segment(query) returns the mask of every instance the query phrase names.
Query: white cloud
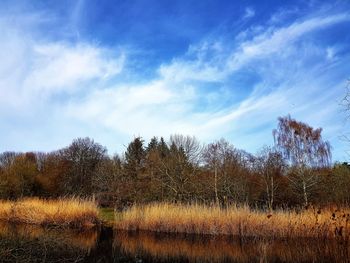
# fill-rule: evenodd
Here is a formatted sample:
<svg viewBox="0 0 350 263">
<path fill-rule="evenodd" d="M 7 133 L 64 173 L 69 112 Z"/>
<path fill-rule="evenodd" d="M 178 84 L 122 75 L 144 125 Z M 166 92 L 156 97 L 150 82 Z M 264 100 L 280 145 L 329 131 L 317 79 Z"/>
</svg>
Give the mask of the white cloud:
<svg viewBox="0 0 350 263">
<path fill-rule="evenodd" d="M 289 48 L 294 48 L 293 44 L 300 40 L 304 35 L 344 21 L 350 21 L 350 14 L 344 13 L 325 17 L 316 17 L 296 22 L 288 26 L 277 28 L 273 26 L 262 29 L 252 31 L 243 38 L 237 39 L 238 43 L 236 48 L 227 49 L 220 41 L 205 41 L 197 45 L 190 46 L 188 54 L 183 58 L 176 58 L 171 63 L 162 65 L 159 70 L 161 77 L 175 82 L 196 81 L 219 82 L 225 80 L 229 75 L 247 65 L 254 62 L 259 59 L 264 59 L 271 55 L 288 57 Z M 245 41 L 250 35 L 253 38 Z"/>
<path fill-rule="evenodd" d="M 79 82 L 87 81 L 95 79 L 105 79 L 120 73 L 123 67 L 125 57 L 122 55 L 116 59 L 108 59 L 109 53 L 98 47 L 87 44 L 80 45 L 58 44 L 53 44 L 38 45 L 34 46 L 32 56 L 34 57 L 31 66 L 31 70 L 25 79 L 23 84 L 26 89 L 37 92 L 45 92 L 54 93 L 63 90 L 68 90 L 80 88 Z"/>
<path fill-rule="evenodd" d="M 76 114 L 76 117 L 100 123 L 125 134 L 141 134 L 148 138 L 153 135 L 168 135 L 175 132 L 195 134 L 204 139 L 211 139 L 231 132 L 240 133 L 240 129 L 246 132 L 252 131 L 267 124 L 270 133 L 272 123 L 276 123 L 277 116 L 294 112 L 298 116 L 304 116 L 310 109 L 310 99 L 320 90 L 316 84 L 323 84 L 318 79 L 311 87 L 310 83 L 318 72 L 318 67 L 311 71 L 306 68 L 302 68 L 294 75 L 283 80 L 283 76 L 290 74 L 288 65 L 277 67 L 281 56 L 269 57 L 272 53 L 279 53 L 293 46 L 295 42 L 305 34 L 348 19 L 348 15 L 335 15 L 327 18 L 313 18 L 292 24 L 286 27 L 275 29 L 267 28 L 265 32 L 254 37 L 249 41 L 242 41 L 238 48 L 227 55 L 222 55 L 226 51 L 221 44 L 204 42 L 198 46 L 192 46 L 185 58 L 174 59 L 172 63 L 162 65 L 159 69 L 159 78 L 141 86 L 126 86 L 109 88 L 92 94 L 81 104 L 74 104 L 66 114 Z M 264 56 L 266 61 L 256 65 L 257 70 L 262 74 L 263 82 L 256 86 L 253 93 L 235 107 L 218 111 L 203 111 L 199 113 L 194 113 L 196 103 L 201 92 L 200 82 L 223 81 L 241 67 L 249 64 L 254 58 Z M 300 54 L 300 50 L 291 49 L 289 53 L 283 54 L 283 60 L 289 60 Z M 189 82 L 195 82 L 191 85 L 200 85 L 195 88 L 197 94 L 193 94 L 194 87 L 190 86 L 192 90 L 191 94 L 186 93 Z M 325 125 L 331 116 L 330 112 L 335 112 L 333 108 L 323 114 L 328 118 L 319 122 Z M 268 93 L 262 94 L 257 91 L 269 85 L 273 85 Z M 223 66 L 233 58 L 234 64 L 228 69 Z M 323 99 L 328 100 L 334 95 L 325 93 Z M 314 103 L 315 108 L 320 107 L 324 101 Z M 306 71 L 312 75 L 305 78 Z M 279 79 L 280 83 L 275 83 L 275 78 Z M 299 89 L 306 89 L 302 94 Z M 266 135 L 267 130 L 260 131 Z M 220 97 L 220 93 L 216 92 L 216 96 Z M 298 58 L 303 61 L 303 56 Z"/>
<path fill-rule="evenodd" d="M 335 48 L 331 47 L 328 47 L 326 50 L 326 58 L 329 60 L 333 60 L 335 58 L 336 52 Z"/>
<path fill-rule="evenodd" d="M 201 61 L 174 61 L 173 63 L 166 65 L 162 65 L 159 70 L 159 72 L 162 78 L 167 79 L 173 81 L 177 83 L 185 81 L 221 81 L 224 77 L 223 73 L 220 69 L 219 65 L 214 65 L 210 63 L 201 63 Z"/>
<path fill-rule="evenodd" d="M 231 70 L 235 70 L 239 68 L 252 60 L 262 58 L 278 52 L 286 52 L 288 47 L 289 46 L 297 41 L 304 35 L 313 31 L 317 30 L 342 22 L 350 20 L 350 14 L 345 13 L 324 17 L 317 17 L 308 19 L 300 22 L 296 22 L 287 27 L 277 28 L 271 27 L 266 29 L 263 33 L 253 37 L 253 39 L 241 43 L 238 50 L 231 55 L 231 59 L 228 61 L 228 65 Z"/>
<path fill-rule="evenodd" d="M 143 136 L 150 137 L 155 134 L 162 135 L 168 135 L 175 131 L 181 131 L 182 129 L 194 132 L 191 124 L 184 124 L 187 120 L 182 120 L 184 114 L 189 114 L 190 110 L 186 104 L 194 99 L 194 94 L 187 86 L 174 88 L 170 83 L 163 80 L 157 80 L 144 85 L 117 87 L 112 87 L 101 90 L 97 90 L 87 96 L 85 100 L 79 105 L 75 102 L 69 105 L 65 112 L 68 116 L 74 116 L 87 122 L 96 122 L 123 134 L 133 135 L 134 134 L 142 134 Z M 183 126 L 179 130 L 179 124 Z"/>
<path fill-rule="evenodd" d="M 94 44 L 81 42 L 77 44 L 66 42 L 55 42 L 34 37 L 34 32 L 33 34 L 19 26 L 10 26 L 10 22 L 6 20 L 0 20 L 0 30 L 2 33 L 0 37 L 0 79 L 0 108 L 11 108 L 15 110 L 25 109 L 32 104 L 34 99 L 38 103 L 38 99 L 44 100 L 62 92 L 69 93 L 73 93 L 89 86 L 92 81 L 105 81 L 118 74 L 123 70 L 125 58 L 125 54 L 120 51 L 114 52 L 108 49 L 100 47 Z"/>
<path fill-rule="evenodd" d="M 243 16 L 243 19 L 247 19 L 251 18 L 255 16 L 255 10 L 253 8 L 249 7 L 248 6 L 245 10 L 245 12 Z"/>
<path fill-rule="evenodd" d="M 19 109 L 34 112 L 38 115 L 39 109 L 45 108 L 45 114 L 53 114 L 55 120 L 62 127 L 75 123 L 86 125 L 100 134 L 108 130 L 124 136 L 142 135 L 147 139 L 154 135 L 167 136 L 173 133 L 193 134 L 206 141 L 228 136 L 238 147 L 251 150 L 264 144 L 263 138 L 272 139 L 271 129 L 276 123 L 277 117 L 291 113 L 293 117 L 303 120 L 315 126 L 320 126 L 335 133 L 340 129 L 340 125 L 334 125 L 333 117 L 336 113 L 336 105 L 324 107 L 342 91 L 338 72 L 331 71 L 323 74 L 327 68 L 327 62 L 318 58 L 318 63 L 311 66 L 302 64 L 314 56 L 314 52 L 304 52 L 297 42 L 303 40 L 303 36 L 350 19 L 349 14 L 339 14 L 326 17 L 312 17 L 278 28 L 271 26 L 249 31 L 234 42 L 230 39 L 215 41 L 206 40 L 199 44 L 190 46 L 186 54 L 160 66 L 157 77 L 150 79 L 135 80 L 132 84 L 125 82 L 115 82 L 113 78 L 124 71 L 126 57 L 122 52 L 116 52 L 91 43 L 82 43 L 54 42 L 35 38 L 27 34 L 23 34 L 20 29 L 9 30 L 7 25 L 0 23 L 0 29 L 4 31 L 0 38 L 0 57 L 4 58 L 0 63 L 0 115 L 5 116 L 5 108 Z M 244 92 L 230 82 L 230 78 L 246 67 L 258 76 L 256 83 L 240 86 L 249 91 Z M 216 101 L 225 100 L 228 93 L 222 92 L 224 86 L 232 93 L 245 93 L 244 98 L 239 101 L 233 101 L 231 106 L 224 105 L 213 108 L 203 106 L 203 97 L 212 98 Z M 333 48 L 314 45 L 323 52 L 324 60 L 333 58 Z M 37 98 L 41 96 L 44 107 L 37 107 Z M 346 56 L 339 60 L 339 66 L 346 64 Z M 65 94 L 60 101 L 55 101 L 55 95 Z M 215 86 L 206 90 L 204 86 L 215 82 Z M 245 11 L 251 18 L 254 10 Z M 339 80 L 334 82 L 336 76 Z"/>
</svg>

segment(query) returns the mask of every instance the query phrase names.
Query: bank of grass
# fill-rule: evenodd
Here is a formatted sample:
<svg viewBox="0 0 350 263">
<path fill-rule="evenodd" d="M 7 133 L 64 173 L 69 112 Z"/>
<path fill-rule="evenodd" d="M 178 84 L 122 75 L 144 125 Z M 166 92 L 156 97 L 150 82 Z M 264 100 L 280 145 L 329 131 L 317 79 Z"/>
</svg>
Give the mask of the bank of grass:
<svg viewBox="0 0 350 263">
<path fill-rule="evenodd" d="M 115 219 L 115 213 L 114 208 L 106 207 L 99 209 L 99 216 L 101 220 L 102 220 L 104 225 L 109 226 L 113 226 Z"/>
<path fill-rule="evenodd" d="M 0 201 L 0 220 L 15 223 L 22 223 L 46 226 L 52 226 L 84 229 L 93 227 L 100 222 L 97 204 L 92 200 L 77 198 L 64 198 L 53 200 L 48 200 L 36 198 L 28 198 L 15 201 L 3 200 Z"/>
<path fill-rule="evenodd" d="M 233 205 L 224 209 L 217 206 L 208 206 L 196 204 L 179 204 L 159 203 L 140 206 L 134 206 L 127 210 L 122 212 L 121 219 L 116 221 L 115 226 L 118 229 L 122 229 L 130 231 L 148 231 L 172 233 L 204 234 L 207 235 L 229 235 L 243 237 L 274 238 L 299 238 L 303 237 L 322 238 L 344 238 L 349 239 L 350 223 L 350 208 L 337 209 L 329 207 L 321 209 L 313 208 L 302 210 L 279 210 L 271 212 L 266 212 L 252 209 L 247 206 L 239 206 Z"/>
</svg>

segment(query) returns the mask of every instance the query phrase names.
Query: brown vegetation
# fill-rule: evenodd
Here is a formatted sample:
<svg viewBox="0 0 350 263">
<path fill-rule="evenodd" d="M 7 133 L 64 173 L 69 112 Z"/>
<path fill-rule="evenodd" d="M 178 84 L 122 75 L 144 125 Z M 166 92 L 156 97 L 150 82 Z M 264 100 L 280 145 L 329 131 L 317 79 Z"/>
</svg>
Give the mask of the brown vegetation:
<svg viewBox="0 0 350 263">
<path fill-rule="evenodd" d="M 275 146 L 262 148 L 256 155 L 238 149 L 227 140 L 221 139 L 204 145 L 194 137 L 181 135 L 173 135 L 168 139 L 154 137 L 147 143 L 140 137 L 136 137 L 128 144 L 125 152 L 120 155 L 111 156 L 107 154 L 106 148 L 89 138 L 77 138 L 69 146 L 50 153 L 34 152 L 21 153 L 9 152 L 0 153 L 0 199 L 9 199 L 13 200 L 36 196 L 50 199 L 65 196 L 96 197 L 99 205 L 122 210 L 134 204 L 144 204 L 154 202 L 178 202 L 187 203 L 196 202 L 226 206 L 233 203 L 243 204 L 264 209 L 273 210 L 279 207 L 292 208 L 314 204 L 322 206 L 330 204 L 347 206 L 350 202 L 350 165 L 347 163 L 331 165 L 329 144 L 321 137 L 321 129 L 316 129 L 288 117 L 279 118 L 277 128 L 274 132 Z"/>
<path fill-rule="evenodd" d="M 330 208 L 320 209 L 312 208 L 299 211 L 295 210 L 276 210 L 269 213 L 257 210 L 253 210 L 246 206 L 231 206 L 224 209 L 217 206 L 207 206 L 195 204 L 189 205 L 184 205 L 164 203 L 141 206 L 134 206 L 128 210 L 123 212 L 120 220 L 116 222 L 116 228 L 132 231 L 139 230 L 162 232 L 215 235 L 227 235 L 251 238 L 251 237 L 266 238 L 285 238 L 289 239 L 298 238 L 320 238 L 327 239 L 334 238 L 349 239 L 350 223 L 350 209 L 334 209 Z"/>
<path fill-rule="evenodd" d="M 4 200 L 0 201 L 0 220 L 10 222 L 22 223 L 53 226 L 77 228 L 90 228 L 99 223 L 98 214 L 98 209 L 96 203 L 92 200 L 73 198 L 67 199 L 47 200 L 36 198 L 28 198 L 16 201 L 8 201 Z"/>
</svg>

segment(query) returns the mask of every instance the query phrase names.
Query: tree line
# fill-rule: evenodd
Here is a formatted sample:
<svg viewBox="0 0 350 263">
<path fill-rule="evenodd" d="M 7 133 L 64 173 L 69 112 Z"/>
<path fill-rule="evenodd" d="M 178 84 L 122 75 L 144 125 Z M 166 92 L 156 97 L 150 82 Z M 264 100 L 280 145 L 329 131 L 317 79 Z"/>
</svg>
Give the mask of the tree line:
<svg viewBox="0 0 350 263">
<path fill-rule="evenodd" d="M 232 203 L 245 203 L 271 209 L 278 207 L 307 206 L 311 204 L 348 204 L 350 200 L 350 166 L 346 163 L 331 163 L 331 147 L 321 136 L 322 129 L 315 129 L 306 124 L 287 116 L 279 118 L 277 128 L 273 130 L 274 146 L 265 146 L 255 155 L 239 149 L 223 138 L 208 144 L 201 143 L 195 137 L 176 134 L 167 139 L 154 137 L 147 143 L 140 137 L 134 138 L 128 145 L 125 152 L 120 155 L 109 156 L 105 147 L 89 138 L 77 138 L 67 147 L 50 153 L 34 152 L 19 153 L 13 152 L 4 152 L 0 154 L 0 198 L 13 199 L 29 196 L 38 196 L 48 198 L 54 198 L 64 196 L 95 196 L 101 205 L 115 206 L 121 208 L 136 203 L 159 202 L 163 201 L 178 202 L 199 202 L 226 205 Z"/>
</svg>

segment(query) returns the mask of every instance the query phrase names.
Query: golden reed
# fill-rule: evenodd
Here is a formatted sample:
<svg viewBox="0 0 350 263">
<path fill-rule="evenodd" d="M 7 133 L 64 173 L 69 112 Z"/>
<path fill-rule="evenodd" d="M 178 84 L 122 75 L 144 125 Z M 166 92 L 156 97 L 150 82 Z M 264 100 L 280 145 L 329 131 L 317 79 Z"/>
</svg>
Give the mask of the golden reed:
<svg viewBox="0 0 350 263">
<path fill-rule="evenodd" d="M 4 200 L 0 201 L 0 220 L 10 222 L 43 225 L 78 228 L 90 228 L 99 223 L 98 213 L 99 215 L 97 204 L 92 200 L 76 198 L 65 198 L 54 200 L 48 200 L 36 198 L 28 198 L 20 200 L 12 201 Z"/>
<path fill-rule="evenodd" d="M 319 209 L 313 208 L 299 211 L 295 210 L 278 210 L 271 212 L 267 212 L 251 209 L 247 206 L 241 206 L 233 205 L 227 208 L 221 208 L 217 206 L 208 206 L 197 204 L 182 204 L 156 203 L 142 206 L 135 205 L 128 210 L 122 212 L 120 221 L 116 219 L 115 228 L 129 231 L 142 230 L 158 232 L 197 234 L 220 235 L 230 235 L 244 237 L 285 238 L 299 238 L 303 237 L 330 238 L 349 238 L 350 222 L 350 211 L 348 208 L 340 209 L 330 208 Z"/>
</svg>

